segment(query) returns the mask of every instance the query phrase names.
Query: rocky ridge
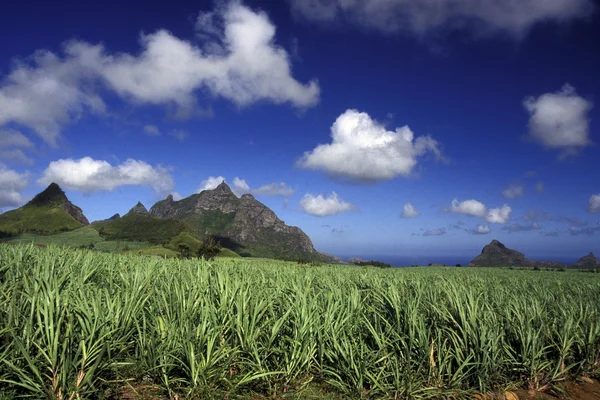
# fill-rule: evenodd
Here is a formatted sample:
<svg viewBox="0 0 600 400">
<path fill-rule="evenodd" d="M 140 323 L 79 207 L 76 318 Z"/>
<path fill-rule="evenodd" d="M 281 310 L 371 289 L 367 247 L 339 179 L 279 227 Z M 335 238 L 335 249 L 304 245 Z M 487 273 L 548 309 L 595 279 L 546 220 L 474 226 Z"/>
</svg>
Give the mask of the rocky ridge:
<svg viewBox="0 0 600 400">
<path fill-rule="evenodd" d="M 250 194 L 245 194 L 239 198 L 234 194 L 226 183 L 224 181 L 214 189 L 206 190 L 177 201 L 170 195 L 164 200 L 157 202 L 150 210 L 151 215 L 158 218 L 171 218 L 185 221 L 196 228 L 201 235 L 216 235 L 228 242 L 234 250 L 244 255 L 285 258 L 314 257 L 323 259 L 327 256 L 315 250 L 311 240 L 300 228 L 286 225 L 272 210 L 257 200 Z"/>
</svg>

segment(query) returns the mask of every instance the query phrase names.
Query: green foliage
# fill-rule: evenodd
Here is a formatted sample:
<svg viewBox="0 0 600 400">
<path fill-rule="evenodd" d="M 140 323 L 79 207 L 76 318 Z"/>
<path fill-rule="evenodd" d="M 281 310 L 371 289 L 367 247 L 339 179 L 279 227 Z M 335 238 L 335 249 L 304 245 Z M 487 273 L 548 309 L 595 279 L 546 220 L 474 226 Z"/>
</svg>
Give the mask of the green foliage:
<svg viewBox="0 0 600 400">
<path fill-rule="evenodd" d="M 217 257 L 232 258 L 240 258 L 240 255 L 229 249 L 225 248 L 221 248 L 219 254 L 217 254 Z"/>
<path fill-rule="evenodd" d="M 198 248 L 195 253 L 198 258 L 202 258 L 208 261 L 213 260 L 219 254 L 221 250 L 221 246 L 219 242 L 215 238 L 211 236 L 204 240 Z"/>
<path fill-rule="evenodd" d="M 392 267 L 391 264 L 386 263 L 372 260 L 373 261 L 359 261 L 353 264 L 360 266 L 370 266 L 382 268 L 390 268 Z"/>
<path fill-rule="evenodd" d="M 175 251 L 179 251 L 181 245 L 185 245 L 191 253 L 195 253 L 202 243 L 202 241 L 189 232 L 181 232 L 170 241 L 165 247 Z"/>
<path fill-rule="evenodd" d="M 190 225 L 198 229 L 199 232 L 203 232 L 207 231 L 213 233 L 220 233 L 227 229 L 231 224 L 235 216 L 235 213 L 224 213 L 218 210 L 203 210 L 201 215 L 195 215 L 192 217 L 185 220 L 190 223 Z"/>
<path fill-rule="evenodd" d="M 165 398 L 263 398 L 298 397 L 305 390 L 319 398 L 467 398 L 472 390 L 484 392 L 513 385 L 537 388 L 594 371 L 600 352 L 600 276 L 576 271 L 562 272 L 500 269 L 438 268 L 366 269 L 342 266 L 299 269 L 295 263 L 258 259 L 172 260 L 81 250 L 4 245 L 0 247 L 0 389 L 19 398 L 94 398 L 114 387 L 152 383 L 159 386 Z"/>
<path fill-rule="evenodd" d="M 39 206 L 27 205 L 23 207 L 0 214 L 0 231 L 4 237 L 15 236 L 25 233 L 33 233 L 43 235 L 51 235 L 76 229 L 82 227 L 81 223 L 74 219 L 71 215 L 59 208 L 54 206 Z"/>
<path fill-rule="evenodd" d="M 166 244 L 182 232 L 187 231 L 188 227 L 181 221 L 170 219 L 160 219 L 149 216 L 134 214 L 130 214 L 112 221 L 107 221 L 97 222 L 91 225 L 97 229 L 101 236 L 107 240 L 122 240 L 146 242 L 157 244 Z"/>
</svg>

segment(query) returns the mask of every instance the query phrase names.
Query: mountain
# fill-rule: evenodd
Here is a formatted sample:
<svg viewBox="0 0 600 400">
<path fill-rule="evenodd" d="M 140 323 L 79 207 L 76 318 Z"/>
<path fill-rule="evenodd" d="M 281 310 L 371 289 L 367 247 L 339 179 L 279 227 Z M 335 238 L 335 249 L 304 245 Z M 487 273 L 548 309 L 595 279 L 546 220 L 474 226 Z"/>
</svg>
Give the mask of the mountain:
<svg viewBox="0 0 600 400">
<path fill-rule="evenodd" d="M 226 183 L 222 183 L 212 190 L 206 190 L 175 202 L 170 194 L 165 200 L 156 203 L 150 210 L 151 215 L 158 218 L 171 218 L 187 222 L 201 238 L 212 234 L 218 237 L 222 245 L 244 256 L 279 258 L 303 258 L 316 260 L 331 261 L 331 257 L 316 251 L 310 239 L 300 228 L 286 225 L 273 211 L 249 194 L 244 194 L 240 199 L 235 195 Z"/>
<path fill-rule="evenodd" d="M 468 265 L 472 267 L 492 267 L 521 265 L 525 265 L 526 261 L 525 256 L 523 253 L 508 248 L 503 244 L 497 240 L 492 240 L 492 242 L 483 248 L 481 254 L 474 258 Z"/>
<path fill-rule="evenodd" d="M 600 262 L 592 252 L 583 257 L 577 262 L 568 266 L 559 262 L 549 261 L 528 260 L 523 253 L 508 248 L 503 244 L 496 240 L 492 240 L 492 242 L 484 247 L 480 255 L 479 255 L 468 264 L 468 266 L 481 267 L 521 266 L 537 268 L 551 268 L 556 269 L 568 267 L 573 268 L 600 268 Z"/>
<path fill-rule="evenodd" d="M 146 208 L 142 203 L 138 201 L 138 202 L 126 215 L 136 214 L 139 215 L 144 215 L 149 216 L 150 214 Z"/>
<path fill-rule="evenodd" d="M 33 233 L 49 235 L 73 230 L 90 224 L 80 208 L 70 202 L 64 192 L 57 183 L 51 183 L 45 190 L 36 195 L 33 199 L 23 206 L 0 215 L 0 236 L 8 236 L 17 235 L 23 233 Z"/>
<path fill-rule="evenodd" d="M 600 262 L 596 256 L 592 253 L 590 252 L 589 254 L 583 257 L 576 262 L 576 263 L 571 265 L 570 267 L 577 268 L 600 268 Z"/>
</svg>

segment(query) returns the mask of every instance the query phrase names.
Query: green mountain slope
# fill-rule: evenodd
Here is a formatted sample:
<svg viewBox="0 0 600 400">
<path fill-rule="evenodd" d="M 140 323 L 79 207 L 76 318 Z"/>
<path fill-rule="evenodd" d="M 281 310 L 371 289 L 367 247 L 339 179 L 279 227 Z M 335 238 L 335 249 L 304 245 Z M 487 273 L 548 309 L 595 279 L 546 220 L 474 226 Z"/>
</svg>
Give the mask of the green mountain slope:
<svg viewBox="0 0 600 400">
<path fill-rule="evenodd" d="M 57 233 L 70 231 L 89 224 L 81 209 L 70 202 L 58 184 L 52 183 L 43 191 L 37 195 L 29 202 L 20 208 L 6 212 L 0 215 L 0 236 L 12 236 L 24 233 L 33 233 L 45 235 L 52 235 Z"/>
<path fill-rule="evenodd" d="M 100 236 L 107 240 L 122 240 L 147 242 L 155 244 L 167 244 L 174 238 L 183 232 L 191 232 L 191 230 L 184 222 L 173 219 L 161 219 L 133 211 L 131 211 L 122 217 L 112 220 L 107 220 L 95 222 L 91 225 L 99 232 Z M 136 205 L 132 210 L 138 209 L 140 205 Z"/>
</svg>

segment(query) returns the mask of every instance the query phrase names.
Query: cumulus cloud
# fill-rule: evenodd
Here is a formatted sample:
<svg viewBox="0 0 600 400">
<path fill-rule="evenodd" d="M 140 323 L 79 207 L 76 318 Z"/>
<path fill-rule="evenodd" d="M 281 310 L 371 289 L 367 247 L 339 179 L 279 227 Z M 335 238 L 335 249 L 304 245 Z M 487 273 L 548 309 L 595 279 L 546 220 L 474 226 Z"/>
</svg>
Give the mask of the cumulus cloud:
<svg viewBox="0 0 600 400">
<path fill-rule="evenodd" d="M 239 177 L 235 177 L 232 183 L 232 190 L 236 195 L 241 196 L 241 195 L 246 193 L 250 193 L 250 188 L 248 184 L 244 179 L 240 179 Z"/>
<path fill-rule="evenodd" d="M 511 207 L 505 204 L 501 207 L 489 209 L 486 216 L 486 220 L 491 223 L 503 224 L 507 222 L 510 217 L 512 211 Z"/>
<path fill-rule="evenodd" d="M 54 182 L 67 189 L 88 193 L 103 191 L 111 191 L 122 186 L 138 185 L 149 186 L 159 195 L 164 195 L 170 193 L 175 185 L 168 170 L 160 166 L 154 167 L 143 161 L 129 159 L 119 165 L 114 166 L 103 160 L 96 160 L 89 157 L 85 157 L 77 160 L 71 159 L 63 159 L 51 162 L 37 182 L 41 185 L 47 185 Z"/>
<path fill-rule="evenodd" d="M 454 213 L 464 214 L 474 216 L 483 217 L 487 222 L 492 223 L 504 224 L 510 217 L 512 211 L 511 207 L 506 204 L 498 208 L 489 209 L 482 203 L 474 199 L 466 200 L 461 202 L 456 199 L 452 200 L 451 208 L 447 211 Z"/>
<path fill-rule="evenodd" d="M 476 234 L 482 235 L 489 234 L 491 231 L 490 227 L 487 225 L 477 225 L 475 228 L 470 231 L 471 233 Z"/>
<path fill-rule="evenodd" d="M 23 198 L 21 193 L 28 185 L 28 173 L 19 173 L 14 170 L 9 169 L 0 161 L 0 208 L 5 207 L 12 207 L 20 205 L 23 201 Z"/>
<path fill-rule="evenodd" d="M 600 194 L 593 194 L 589 199 L 588 211 L 592 213 L 599 212 L 600 212 Z"/>
<path fill-rule="evenodd" d="M 553 93 L 545 93 L 536 98 L 531 96 L 524 100 L 524 106 L 530 114 L 529 125 L 529 137 L 546 148 L 562 150 L 561 157 L 577 154 L 579 150 L 591 144 L 589 137 L 589 121 L 588 114 L 592 107 L 592 103 L 577 94 L 572 86 L 566 83 L 560 91 Z"/>
<path fill-rule="evenodd" d="M 237 196 L 241 196 L 242 194 L 249 193 L 256 195 L 275 196 L 280 196 L 287 197 L 294 194 L 295 190 L 291 188 L 284 182 L 279 182 L 267 184 L 255 189 L 251 188 L 246 180 L 235 176 L 231 184 L 231 189 Z M 228 182 L 223 176 L 219 176 L 215 177 L 211 176 L 203 181 L 197 191 L 197 193 L 203 190 L 210 190 L 215 188 L 223 181 Z"/>
<path fill-rule="evenodd" d="M 538 222 L 533 222 L 529 224 L 521 224 L 517 223 L 509 225 L 502 227 L 502 229 L 510 232 L 514 232 L 531 231 L 538 230 L 542 229 Z"/>
<path fill-rule="evenodd" d="M 443 228 L 439 228 L 441 229 L 435 229 L 427 230 L 421 235 L 426 236 L 440 236 L 446 234 L 446 230 Z"/>
<path fill-rule="evenodd" d="M 455 198 L 452 202 L 450 211 L 453 213 L 456 213 L 469 215 L 483 217 L 486 212 L 486 206 L 482 203 L 478 201 L 473 199 L 467 200 L 460 202 Z"/>
<path fill-rule="evenodd" d="M 316 170 L 322 170 L 333 176 L 347 178 L 357 181 L 370 182 L 393 179 L 399 176 L 406 176 L 410 174 L 417 163 L 418 158 L 430 152 L 441 158 L 438 142 L 428 136 L 416 137 L 407 125 L 390 132 L 382 125 L 375 121 L 366 113 L 355 110 L 349 109 L 337 118 L 331 128 L 332 143 L 319 145 L 310 152 L 305 152 L 297 164 L 301 167 Z"/>
<path fill-rule="evenodd" d="M 273 183 L 267 184 L 255 189 L 252 189 L 252 193 L 257 195 L 280 196 L 285 196 L 283 197 L 292 196 L 295 192 L 295 190 L 287 185 L 286 183 L 282 182 Z"/>
<path fill-rule="evenodd" d="M 513 184 L 503 191 L 502 193 L 505 198 L 512 199 L 523 196 L 524 194 L 524 186 L 519 184 Z"/>
<path fill-rule="evenodd" d="M 159 136 L 161 133 L 159 129 L 154 125 L 145 125 L 144 127 L 144 131 L 147 135 L 152 136 Z"/>
<path fill-rule="evenodd" d="M 200 186 L 197 190 L 196 192 L 198 193 L 205 190 L 210 190 L 214 189 L 220 184 L 226 180 L 223 176 L 212 177 L 214 176 L 209 176 L 208 178 L 202 181 Z"/>
<path fill-rule="evenodd" d="M 417 216 L 420 214 L 411 203 L 406 203 L 403 208 L 401 215 L 402 218 L 412 218 Z"/>
<path fill-rule="evenodd" d="M 70 41 L 64 44 L 62 55 L 45 50 L 38 51 L 27 60 L 17 61 L 13 70 L 0 85 L 0 126 L 9 123 L 16 123 L 32 129 L 50 145 L 56 146 L 62 126 L 77 120 L 84 112 L 105 113 L 106 107 L 99 90 L 106 89 L 135 104 L 175 105 L 182 114 L 191 114 L 197 107 L 197 93 L 207 93 L 210 97 L 221 97 L 239 106 L 246 106 L 259 101 L 268 101 L 278 104 L 288 103 L 300 108 L 312 107 L 319 102 L 320 89 L 316 79 L 304 84 L 293 78 L 289 56 L 286 51 L 275 43 L 275 27 L 264 12 L 254 11 L 237 1 L 231 1 L 217 7 L 209 16 L 203 13 L 196 24 L 202 44 L 197 46 L 164 30 L 140 36 L 141 51 L 134 54 L 121 53 L 111 54 L 101 45 L 95 45 L 82 41 Z"/>
<path fill-rule="evenodd" d="M 449 0 L 445 1 L 433 0 L 306 0 L 289 0 L 296 15 L 312 21 L 329 24 L 336 21 L 343 22 L 369 29 L 377 30 L 385 33 L 404 32 L 420 37 L 446 31 L 466 31 L 478 36 L 499 33 L 507 34 L 517 38 L 521 37 L 536 24 L 547 21 L 562 23 L 589 15 L 593 9 L 592 0 L 505 0 L 501 1 L 491 0 Z"/>
<path fill-rule="evenodd" d="M 14 161 L 22 164 L 31 165 L 33 164 L 33 160 L 24 153 L 23 149 L 31 150 L 34 146 L 32 142 L 24 135 L 19 131 L 12 129 L 0 130 L 0 160 L 9 161 Z"/>
<path fill-rule="evenodd" d="M 325 198 L 322 194 L 315 196 L 308 193 L 304 195 L 300 202 L 301 207 L 306 213 L 317 216 L 327 216 L 345 212 L 353 211 L 356 207 L 352 204 L 344 201 L 338 196 L 336 192 L 332 192 L 332 194 Z"/>
</svg>

